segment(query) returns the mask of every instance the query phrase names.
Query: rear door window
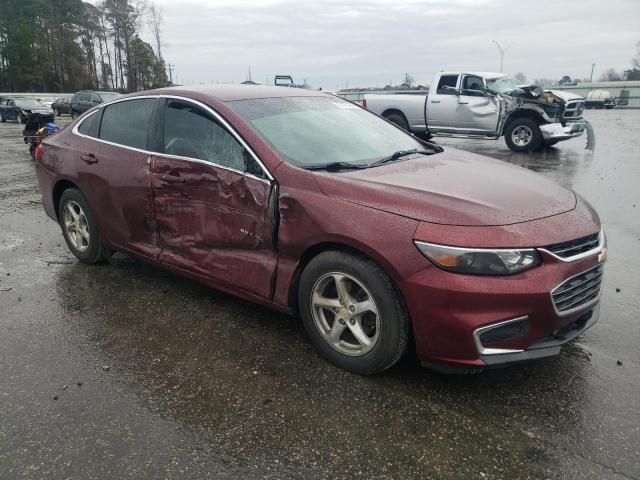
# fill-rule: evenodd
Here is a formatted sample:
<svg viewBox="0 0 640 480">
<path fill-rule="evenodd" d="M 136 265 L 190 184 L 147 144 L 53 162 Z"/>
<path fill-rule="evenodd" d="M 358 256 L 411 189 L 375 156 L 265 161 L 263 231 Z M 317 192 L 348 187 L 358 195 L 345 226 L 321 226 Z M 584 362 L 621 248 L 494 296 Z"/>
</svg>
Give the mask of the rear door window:
<svg viewBox="0 0 640 480">
<path fill-rule="evenodd" d="M 457 93 L 453 90 L 444 87 L 450 87 L 454 89 L 456 88 L 458 80 L 459 75 L 442 75 L 439 80 L 437 87 L 437 94 L 450 94 L 454 95 Z"/>
<path fill-rule="evenodd" d="M 156 100 L 154 99 L 133 99 L 116 103 L 105 107 L 101 124 L 99 138 L 103 140 L 115 143 L 121 145 L 141 149 L 146 149 L 147 145 L 148 129 L 151 123 L 152 114 Z"/>
</svg>

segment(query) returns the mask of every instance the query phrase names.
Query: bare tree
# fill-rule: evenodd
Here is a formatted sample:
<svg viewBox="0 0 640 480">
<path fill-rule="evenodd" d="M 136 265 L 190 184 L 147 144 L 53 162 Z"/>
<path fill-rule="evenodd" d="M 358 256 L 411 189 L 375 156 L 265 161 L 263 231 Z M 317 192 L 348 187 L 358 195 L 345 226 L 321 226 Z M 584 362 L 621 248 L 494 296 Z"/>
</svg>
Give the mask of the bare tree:
<svg viewBox="0 0 640 480">
<path fill-rule="evenodd" d="M 163 19 L 162 9 L 153 2 L 151 2 L 149 9 L 149 18 L 148 22 L 155 39 L 157 55 L 160 60 L 163 59 L 161 51 L 161 26 Z"/>
<path fill-rule="evenodd" d="M 609 68 L 600 76 L 599 81 L 619 81 L 623 80 L 623 74 L 619 72 L 618 72 L 613 68 Z"/>
<path fill-rule="evenodd" d="M 520 84 L 524 84 L 527 83 L 527 78 L 525 74 L 521 72 L 519 72 L 514 75 L 515 80 Z"/>
</svg>

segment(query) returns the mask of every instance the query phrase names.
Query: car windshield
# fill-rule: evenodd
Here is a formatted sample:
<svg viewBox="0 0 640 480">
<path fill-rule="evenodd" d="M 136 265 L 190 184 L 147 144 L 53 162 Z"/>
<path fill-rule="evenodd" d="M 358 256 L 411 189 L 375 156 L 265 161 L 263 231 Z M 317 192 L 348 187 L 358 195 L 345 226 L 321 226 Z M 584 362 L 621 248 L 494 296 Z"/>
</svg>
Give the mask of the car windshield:
<svg viewBox="0 0 640 480">
<path fill-rule="evenodd" d="M 490 79 L 486 79 L 487 87 L 490 90 L 500 93 L 507 93 L 512 92 L 516 90 L 521 90 L 517 87 L 518 83 L 516 79 L 510 76 L 501 77 Z"/>
<path fill-rule="evenodd" d="M 32 109 L 33 108 L 43 108 L 44 106 L 43 104 L 34 99 L 30 98 L 16 98 L 15 101 L 16 105 L 22 108 Z"/>
<path fill-rule="evenodd" d="M 99 96 L 102 98 L 103 102 L 108 102 L 117 98 L 121 96 L 119 93 L 111 92 L 99 92 Z"/>
<path fill-rule="evenodd" d="M 304 96 L 241 100 L 229 102 L 230 107 L 248 122 L 290 163 L 302 167 L 331 164 L 354 165 L 364 165 L 392 155 L 396 152 L 408 150 L 424 150 L 424 146 L 407 134 L 360 107 L 342 99 L 326 96 Z"/>
</svg>

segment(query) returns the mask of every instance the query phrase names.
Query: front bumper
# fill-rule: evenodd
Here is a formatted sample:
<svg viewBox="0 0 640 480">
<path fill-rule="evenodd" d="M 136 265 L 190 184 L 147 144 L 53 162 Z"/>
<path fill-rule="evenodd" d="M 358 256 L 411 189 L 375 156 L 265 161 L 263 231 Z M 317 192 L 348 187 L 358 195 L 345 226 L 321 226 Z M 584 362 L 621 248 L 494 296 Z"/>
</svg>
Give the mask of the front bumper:
<svg viewBox="0 0 640 480">
<path fill-rule="evenodd" d="M 413 323 L 417 354 L 423 364 L 442 371 L 451 372 L 461 368 L 476 370 L 556 355 L 560 352 L 560 346 L 572 340 L 592 326 L 599 318 L 599 297 L 575 309 L 559 314 L 554 306 L 551 292 L 572 277 L 583 274 L 601 265 L 599 255 L 595 254 L 568 263 L 542 251 L 543 265 L 511 277 L 481 277 L 451 273 L 430 266 L 410 276 L 402 286 Z M 483 345 L 478 341 L 478 335 L 485 329 L 492 329 L 498 324 L 525 318 L 528 326 L 517 335 Z"/>
<path fill-rule="evenodd" d="M 582 121 L 577 121 L 573 122 L 567 122 L 564 126 L 560 123 L 543 124 L 539 126 L 540 130 L 545 141 L 560 141 L 578 137 L 582 135 L 586 128 L 586 122 Z"/>
<path fill-rule="evenodd" d="M 583 333 L 597 322 L 599 317 L 599 304 L 596 304 L 580 316 L 580 317 L 553 334 L 534 343 L 524 350 L 516 351 L 508 353 L 490 354 L 486 355 L 480 354 L 480 359 L 489 367 L 501 367 L 521 362 L 554 356 L 560 353 L 561 346 L 573 340 Z"/>
</svg>

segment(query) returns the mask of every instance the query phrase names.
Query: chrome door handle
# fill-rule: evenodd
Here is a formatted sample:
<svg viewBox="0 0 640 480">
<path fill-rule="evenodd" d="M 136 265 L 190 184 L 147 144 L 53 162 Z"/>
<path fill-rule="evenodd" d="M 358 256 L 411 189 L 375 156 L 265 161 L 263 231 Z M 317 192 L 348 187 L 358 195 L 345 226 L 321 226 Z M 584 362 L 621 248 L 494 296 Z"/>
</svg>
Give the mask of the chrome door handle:
<svg viewBox="0 0 640 480">
<path fill-rule="evenodd" d="M 441 103 L 441 101 L 439 100 L 431 100 L 431 103 Z"/>
</svg>

